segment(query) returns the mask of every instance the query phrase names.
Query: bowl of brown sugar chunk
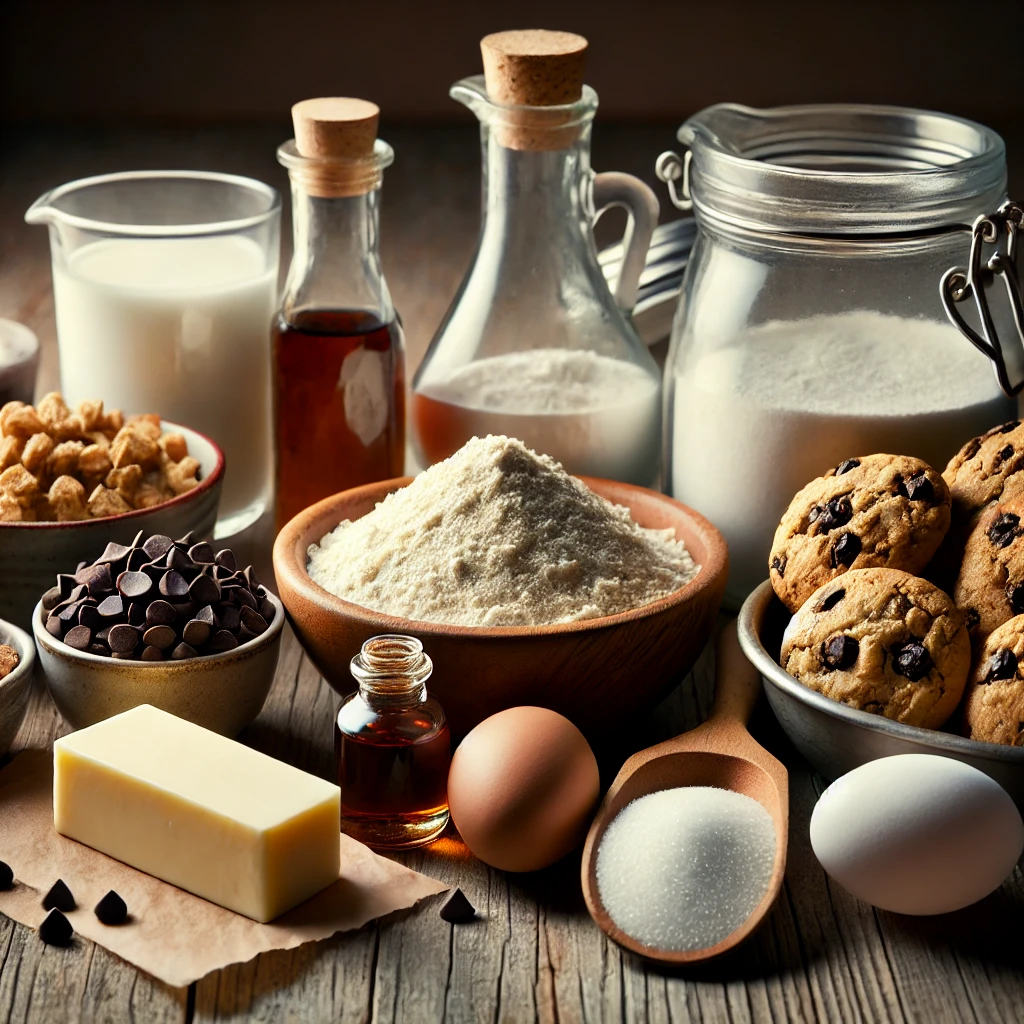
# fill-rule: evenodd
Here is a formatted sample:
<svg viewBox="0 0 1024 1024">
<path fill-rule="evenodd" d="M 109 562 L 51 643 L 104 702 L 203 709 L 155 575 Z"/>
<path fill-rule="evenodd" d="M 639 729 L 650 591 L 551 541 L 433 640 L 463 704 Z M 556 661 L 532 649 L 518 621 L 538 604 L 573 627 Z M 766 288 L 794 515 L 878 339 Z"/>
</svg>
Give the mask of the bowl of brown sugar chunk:
<svg viewBox="0 0 1024 1024">
<path fill-rule="evenodd" d="M 580 477 L 594 493 L 627 509 L 638 526 L 660 530 L 671 529 L 700 567 L 695 576 L 678 589 L 650 603 L 614 614 L 548 625 L 454 625 L 387 614 L 336 596 L 313 580 L 307 567 L 310 544 L 317 544 L 344 520 L 359 520 L 391 494 L 411 484 L 412 478 L 397 478 L 344 491 L 307 508 L 282 528 L 274 547 L 274 564 L 280 595 L 302 647 L 331 686 L 342 695 L 355 690 L 348 664 L 367 638 L 388 632 L 419 637 L 435 666 L 427 689 L 443 703 L 455 736 L 461 736 L 487 716 L 513 706 L 536 704 L 568 716 L 592 741 L 612 732 L 628 719 L 655 706 L 691 669 L 713 630 L 727 575 L 727 546 L 720 532 L 701 515 L 665 495 L 630 484 Z"/>
</svg>

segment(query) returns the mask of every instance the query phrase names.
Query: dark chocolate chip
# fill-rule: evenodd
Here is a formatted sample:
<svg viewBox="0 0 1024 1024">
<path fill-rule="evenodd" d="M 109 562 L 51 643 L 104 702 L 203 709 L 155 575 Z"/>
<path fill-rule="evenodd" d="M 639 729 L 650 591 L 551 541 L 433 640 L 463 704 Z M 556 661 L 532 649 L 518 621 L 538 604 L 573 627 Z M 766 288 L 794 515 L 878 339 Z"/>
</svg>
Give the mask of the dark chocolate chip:
<svg viewBox="0 0 1024 1024">
<path fill-rule="evenodd" d="M 164 564 L 167 568 L 175 570 L 179 572 L 185 572 L 195 568 L 195 564 L 186 552 L 181 551 L 177 546 L 173 546 L 168 551 L 164 560 Z"/>
<path fill-rule="evenodd" d="M 961 454 L 961 458 L 965 461 L 971 460 L 980 452 L 981 442 L 981 438 L 974 438 L 963 447 Z"/>
<path fill-rule="evenodd" d="M 196 647 L 203 645 L 209 638 L 213 629 L 209 623 L 195 619 L 191 619 L 185 626 L 182 633 L 182 637 L 186 644 Z"/>
<path fill-rule="evenodd" d="M 57 579 L 57 585 L 60 589 L 62 601 L 68 599 L 76 586 L 78 585 L 73 574 L 58 574 Z"/>
<path fill-rule="evenodd" d="M 109 564 L 104 563 L 86 567 L 75 575 L 77 582 L 86 586 L 90 595 L 95 597 L 107 595 L 115 589 Z"/>
<path fill-rule="evenodd" d="M 235 635 L 239 645 L 241 645 L 256 638 L 258 634 L 250 630 L 243 623 Z"/>
<path fill-rule="evenodd" d="M 221 594 L 220 585 L 211 577 L 201 573 L 193 580 L 188 589 L 190 599 L 200 605 L 212 604 L 220 601 Z"/>
<path fill-rule="evenodd" d="M 257 576 L 253 567 L 250 565 L 243 570 L 243 574 L 248 586 L 252 589 L 258 588 L 261 584 Z"/>
<path fill-rule="evenodd" d="M 137 571 L 124 571 L 117 577 L 117 589 L 122 596 L 132 600 L 143 597 L 149 593 L 153 586 L 153 581 L 147 574 Z"/>
<path fill-rule="evenodd" d="M 110 652 L 109 647 L 104 643 L 95 641 L 89 646 L 88 651 L 96 655 L 105 657 L 110 656 Z"/>
<path fill-rule="evenodd" d="M 179 621 L 187 621 L 191 619 L 195 613 L 196 607 L 195 603 L 189 600 L 177 602 L 172 602 L 172 606 L 175 610 Z"/>
<path fill-rule="evenodd" d="M 1021 421 L 1015 420 L 1007 423 L 998 428 L 998 433 L 1003 434 L 1011 432 L 1021 425 Z"/>
<path fill-rule="evenodd" d="M 439 915 L 445 921 L 455 924 L 468 923 L 476 918 L 476 911 L 460 888 L 456 888 L 440 908 Z"/>
<path fill-rule="evenodd" d="M 1014 450 L 1013 446 L 1008 444 L 997 453 L 997 460 L 1000 462 L 1010 459 L 1014 454 Z"/>
<path fill-rule="evenodd" d="M 259 635 L 267 630 L 268 624 L 265 618 L 258 612 L 248 607 L 244 607 L 240 609 L 240 617 L 241 625 L 250 631 L 255 635 Z"/>
<path fill-rule="evenodd" d="M 143 572 L 152 579 L 154 583 L 159 584 L 159 582 L 167 571 L 166 567 L 158 562 L 148 562 L 141 566 L 139 571 Z"/>
<path fill-rule="evenodd" d="M 120 594 L 114 594 L 101 601 L 97 609 L 98 614 L 106 620 L 117 619 L 121 618 L 125 613 L 125 606 Z"/>
<path fill-rule="evenodd" d="M 104 625 L 106 620 L 100 615 L 97 606 L 88 604 L 84 604 L 79 608 L 78 621 L 79 626 L 86 627 L 95 630 L 100 628 Z"/>
<path fill-rule="evenodd" d="M 216 624 L 215 614 L 211 605 L 204 605 L 195 612 L 195 618 L 199 621 L 207 624 L 212 627 Z"/>
<path fill-rule="evenodd" d="M 1015 614 L 1024 614 L 1024 583 L 1017 583 L 1009 582 L 1005 589 L 1005 594 L 1010 605 Z"/>
<path fill-rule="evenodd" d="M 850 566 L 861 552 L 862 548 L 862 543 L 859 537 L 852 533 L 848 532 L 841 535 L 833 546 L 831 554 L 831 563 L 833 568 L 846 567 Z"/>
<path fill-rule="evenodd" d="M 175 631 L 168 624 L 150 626 L 143 634 L 143 642 L 147 645 L 166 651 L 175 645 L 177 638 Z"/>
<path fill-rule="evenodd" d="M 217 552 L 215 558 L 217 564 L 233 572 L 237 569 L 237 563 L 232 549 L 225 548 Z"/>
<path fill-rule="evenodd" d="M 933 484 L 923 470 L 905 481 L 900 478 L 897 488 L 898 493 L 912 501 L 934 502 L 935 494 Z"/>
<path fill-rule="evenodd" d="M 853 516 L 852 506 L 848 497 L 834 498 L 827 503 L 817 520 L 819 524 L 821 532 L 829 532 L 847 524 Z"/>
<path fill-rule="evenodd" d="M 43 610 L 48 611 L 52 610 L 62 599 L 61 591 L 59 586 L 54 586 L 44 593 L 41 602 Z"/>
<path fill-rule="evenodd" d="M 836 606 L 842 599 L 845 595 L 845 589 L 840 588 L 831 592 L 823 597 L 815 610 L 818 613 L 827 612 Z"/>
<path fill-rule="evenodd" d="M 786 556 L 773 556 L 771 563 L 771 568 L 777 573 L 780 578 L 784 577 L 787 560 Z"/>
<path fill-rule="evenodd" d="M 146 608 L 146 626 L 171 625 L 176 621 L 177 613 L 173 605 L 163 599 L 156 599 Z"/>
<path fill-rule="evenodd" d="M 182 537 L 175 541 L 175 545 L 179 547 L 182 551 L 187 551 L 189 547 L 191 547 L 194 542 L 194 531 L 189 531 Z"/>
<path fill-rule="evenodd" d="M 216 555 L 212 546 L 207 542 L 200 542 L 189 548 L 188 555 L 195 563 L 212 564 L 216 562 Z"/>
<path fill-rule="evenodd" d="M 276 609 L 272 601 L 266 595 L 260 600 L 259 612 L 268 624 L 272 622 L 276 615 Z M 785 561 L 783 558 L 783 569 L 785 565 Z M 780 577 L 784 574 L 780 571 Z"/>
<path fill-rule="evenodd" d="M 65 912 L 70 912 L 76 909 L 76 903 L 72 893 L 62 879 L 58 879 L 43 898 L 42 903 L 43 908 L 47 910 L 55 909 Z"/>
<path fill-rule="evenodd" d="M 221 605 L 217 611 L 217 620 L 219 625 L 223 630 L 234 631 L 238 629 L 240 625 L 240 614 L 238 608 L 232 605 Z"/>
<path fill-rule="evenodd" d="M 124 923 L 127 919 L 127 907 L 125 902 L 116 891 L 110 890 L 99 902 L 94 909 L 95 916 L 105 925 L 114 926 Z"/>
<path fill-rule="evenodd" d="M 61 619 L 58 615 L 51 613 L 46 619 L 45 627 L 48 633 L 58 639 L 61 639 L 68 625 L 65 621 Z"/>
<path fill-rule="evenodd" d="M 184 642 L 177 645 L 171 653 L 172 660 L 182 660 L 197 657 L 199 652 L 190 645 Z"/>
<path fill-rule="evenodd" d="M 68 945 L 73 937 L 74 931 L 69 921 L 59 909 L 52 909 L 39 928 L 38 933 L 42 941 L 47 945 L 62 946 Z"/>
<path fill-rule="evenodd" d="M 235 592 L 234 596 L 236 601 L 240 607 L 247 607 L 256 610 L 258 604 L 253 594 L 247 588 L 238 588 Z"/>
<path fill-rule="evenodd" d="M 134 651 L 138 644 L 140 635 L 139 631 L 135 626 L 124 624 L 119 624 L 111 627 L 108 637 L 108 643 L 113 653 L 126 654 Z"/>
<path fill-rule="evenodd" d="M 150 537 L 143 543 L 142 549 L 147 555 L 150 561 L 157 561 L 166 555 L 174 543 L 170 537 L 158 534 Z"/>
<path fill-rule="evenodd" d="M 1011 649 L 1002 649 L 995 652 L 989 662 L 988 670 L 984 681 L 988 683 L 993 681 L 1011 679 L 1015 677 L 1018 666 L 1018 659 Z"/>
<path fill-rule="evenodd" d="M 820 652 L 823 663 L 829 668 L 835 670 L 844 670 L 853 666 L 857 659 L 859 652 L 859 643 L 855 638 L 844 635 L 837 635 L 822 643 Z"/>
<path fill-rule="evenodd" d="M 65 644 L 77 650 L 82 651 L 86 651 L 92 642 L 92 630 L 88 627 L 84 625 L 78 625 L 69 630 L 65 635 L 63 639 Z"/>
<path fill-rule="evenodd" d="M 1006 548 L 1020 533 L 1020 517 L 1013 513 L 1002 513 L 988 529 L 987 534 L 991 543 L 998 548 Z"/>
<path fill-rule="evenodd" d="M 5 862 L 0 861 L 0 891 L 5 891 L 12 888 L 14 876 L 12 868 Z"/>
<path fill-rule="evenodd" d="M 232 633 L 222 629 L 213 633 L 204 648 L 206 653 L 220 653 L 235 649 L 238 645 L 238 641 Z"/>
<path fill-rule="evenodd" d="M 177 570 L 171 569 L 162 578 L 159 585 L 159 591 L 166 597 L 177 598 L 179 599 L 187 597 L 189 593 L 189 584 L 185 579 Z"/>
<path fill-rule="evenodd" d="M 77 623 L 78 616 L 81 605 L 81 600 L 68 602 L 57 614 L 60 619 L 69 626 Z"/>
<path fill-rule="evenodd" d="M 928 675 L 934 665 L 931 657 L 926 648 L 919 641 L 910 641 L 893 648 L 893 671 L 915 683 Z"/>
<path fill-rule="evenodd" d="M 140 656 L 141 660 L 151 662 L 164 660 L 165 656 L 165 652 L 158 647 L 150 645 L 145 647 Z"/>
<path fill-rule="evenodd" d="M 147 608 L 144 599 L 130 603 L 128 610 L 128 624 L 141 629 L 146 624 L 145 620 Z"/>
<path fill-rule="evenodd" d="M 966 609 L 966 618 L 965 622 L 967 630 L 973 630 L 980 622 L 980 614 L 977 609 L 970 607 Z"/>
<path fill-rule="evenodd" d="M 148 563 L 149 559 L 143 549 L 139 548 L 133 550 L 129 555 L 125 567 L 127 571 L 136 572 L 140 572 L 143 566 Z"/>
<path fill-rule="evenodd" d="M 108 542 L 102 555 L 96 560 L 96 564 L 101 563 L 116 563 L 127 558 L 131 549 L 127 546 L 114 542 Z"/>
<path fill-rule="evenodd" d="M 848 459 L 838 465 L 835 471 L 835 476 L 843 475 L 860 465 L 860 461 L 856 459 Z"/>
</svg>

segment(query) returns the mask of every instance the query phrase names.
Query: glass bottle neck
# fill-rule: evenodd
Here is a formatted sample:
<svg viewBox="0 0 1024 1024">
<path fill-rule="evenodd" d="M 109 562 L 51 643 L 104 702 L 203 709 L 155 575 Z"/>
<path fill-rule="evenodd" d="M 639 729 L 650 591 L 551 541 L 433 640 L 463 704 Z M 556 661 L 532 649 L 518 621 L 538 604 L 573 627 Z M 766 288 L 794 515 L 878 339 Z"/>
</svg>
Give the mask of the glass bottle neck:
<svg viewBox="0 0 1024 1024">
<path fill-rule="evenodd" d="M 393 306 L 381 268 L 379 249 L 379 213 L 380 189 L 374 189 L 362 195 L 347 197 L 325 198 L 310 195 L 302 186 L 292 180 L 293 256 L 284 290 L 283 315 L 289 320 L 299 313 L 315 310 L 365 311 L 387 324 L 394 318 Z"/>
<path fill-rule="evenodd" d="M 353 676 L 359 684 L 359 695 L 370 708 L 388 708 L 407 707 L 425 701 L 427 696 L 425 683 L 432 673 L 432 661 L 423 651 L 421 643 L 416 638 L 400 635 L 381 635 L 365 641 L 359 654 L 352 659 L 350 667 Z"/>
<path fill-rule="evenodd" d="M 486 245 L 489 236 L 500 235 L 506 246 L 511 238 L 521 238 L 533 248 L 551 248 L 558 243 L 557 236 L 567 234 L 578 240 L 581 234 L 588 235 L 592 218 L 592 174 L 590 164 L 590 125 L 581 125 L 576 143 L 563 149 L 545 150 L 520 150 L 507 147 L 499 141 L 499 132 L 485 123 L 482 130 L 483 172 L 483 239 Z"/>
</svg>

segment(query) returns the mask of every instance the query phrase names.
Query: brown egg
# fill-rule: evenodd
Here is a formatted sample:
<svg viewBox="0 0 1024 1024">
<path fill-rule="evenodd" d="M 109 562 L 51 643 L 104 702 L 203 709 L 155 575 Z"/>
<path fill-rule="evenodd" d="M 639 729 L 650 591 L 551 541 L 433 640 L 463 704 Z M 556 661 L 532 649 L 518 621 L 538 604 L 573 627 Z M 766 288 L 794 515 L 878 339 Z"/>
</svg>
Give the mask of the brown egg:
<svg viewBox="0 0 1024 1024">
<path fill-rule="evenodd" d="M 523 872 L 540 869 L 563 857 L 582 840 L 599 794 L 599 774 L 595 756 L 579 729 L 559 713 L 537 707 L 516 707 L 491 716 L 473 729 L 458 746 L 452 761 L 448 784 L 448 799 L 452 818 L 468 848 L 483 862 L 503 870 Z"/>
</svg>

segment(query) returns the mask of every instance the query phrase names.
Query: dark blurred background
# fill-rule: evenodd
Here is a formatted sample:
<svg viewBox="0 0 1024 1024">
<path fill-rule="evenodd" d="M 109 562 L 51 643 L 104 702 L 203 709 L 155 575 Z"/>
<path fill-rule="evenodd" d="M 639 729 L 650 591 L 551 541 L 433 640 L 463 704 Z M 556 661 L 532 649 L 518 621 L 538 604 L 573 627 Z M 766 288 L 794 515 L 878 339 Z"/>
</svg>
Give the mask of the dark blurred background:
<svg viewBox="0 0 1024 1024">
<path fill-rule="evenodd" d="M 169 4 L 128 0 L 2 0 L 0 18 L 0 117 L 13 122 L 40 120 L 203 122 L 244 119 L 284 121 L 291 102 L 312 95 L 353 94 L 376 99 L 388 120 L 447 120 L 460 113 L 446 95 L 451 81 L 479 70 L 478 38 L 492 30 L 537 26 L 579 31 L 591 40 L 588 81 L 598 90 L 604 119 L 678 120 L 709 103 L 725 100 L 769 104 L 817 100 L 896 103 L 940 109 L 1007 126 L 1024 113 L 1024 4 L 1019 0 L 950 3 L 934 0 L 859 0 L 855 2 L 787 2 L 651 0 L 522 0 L 516 3 L 463 3 L 422 0 L 331 0 L 178 0 Z"/>
</svg>

